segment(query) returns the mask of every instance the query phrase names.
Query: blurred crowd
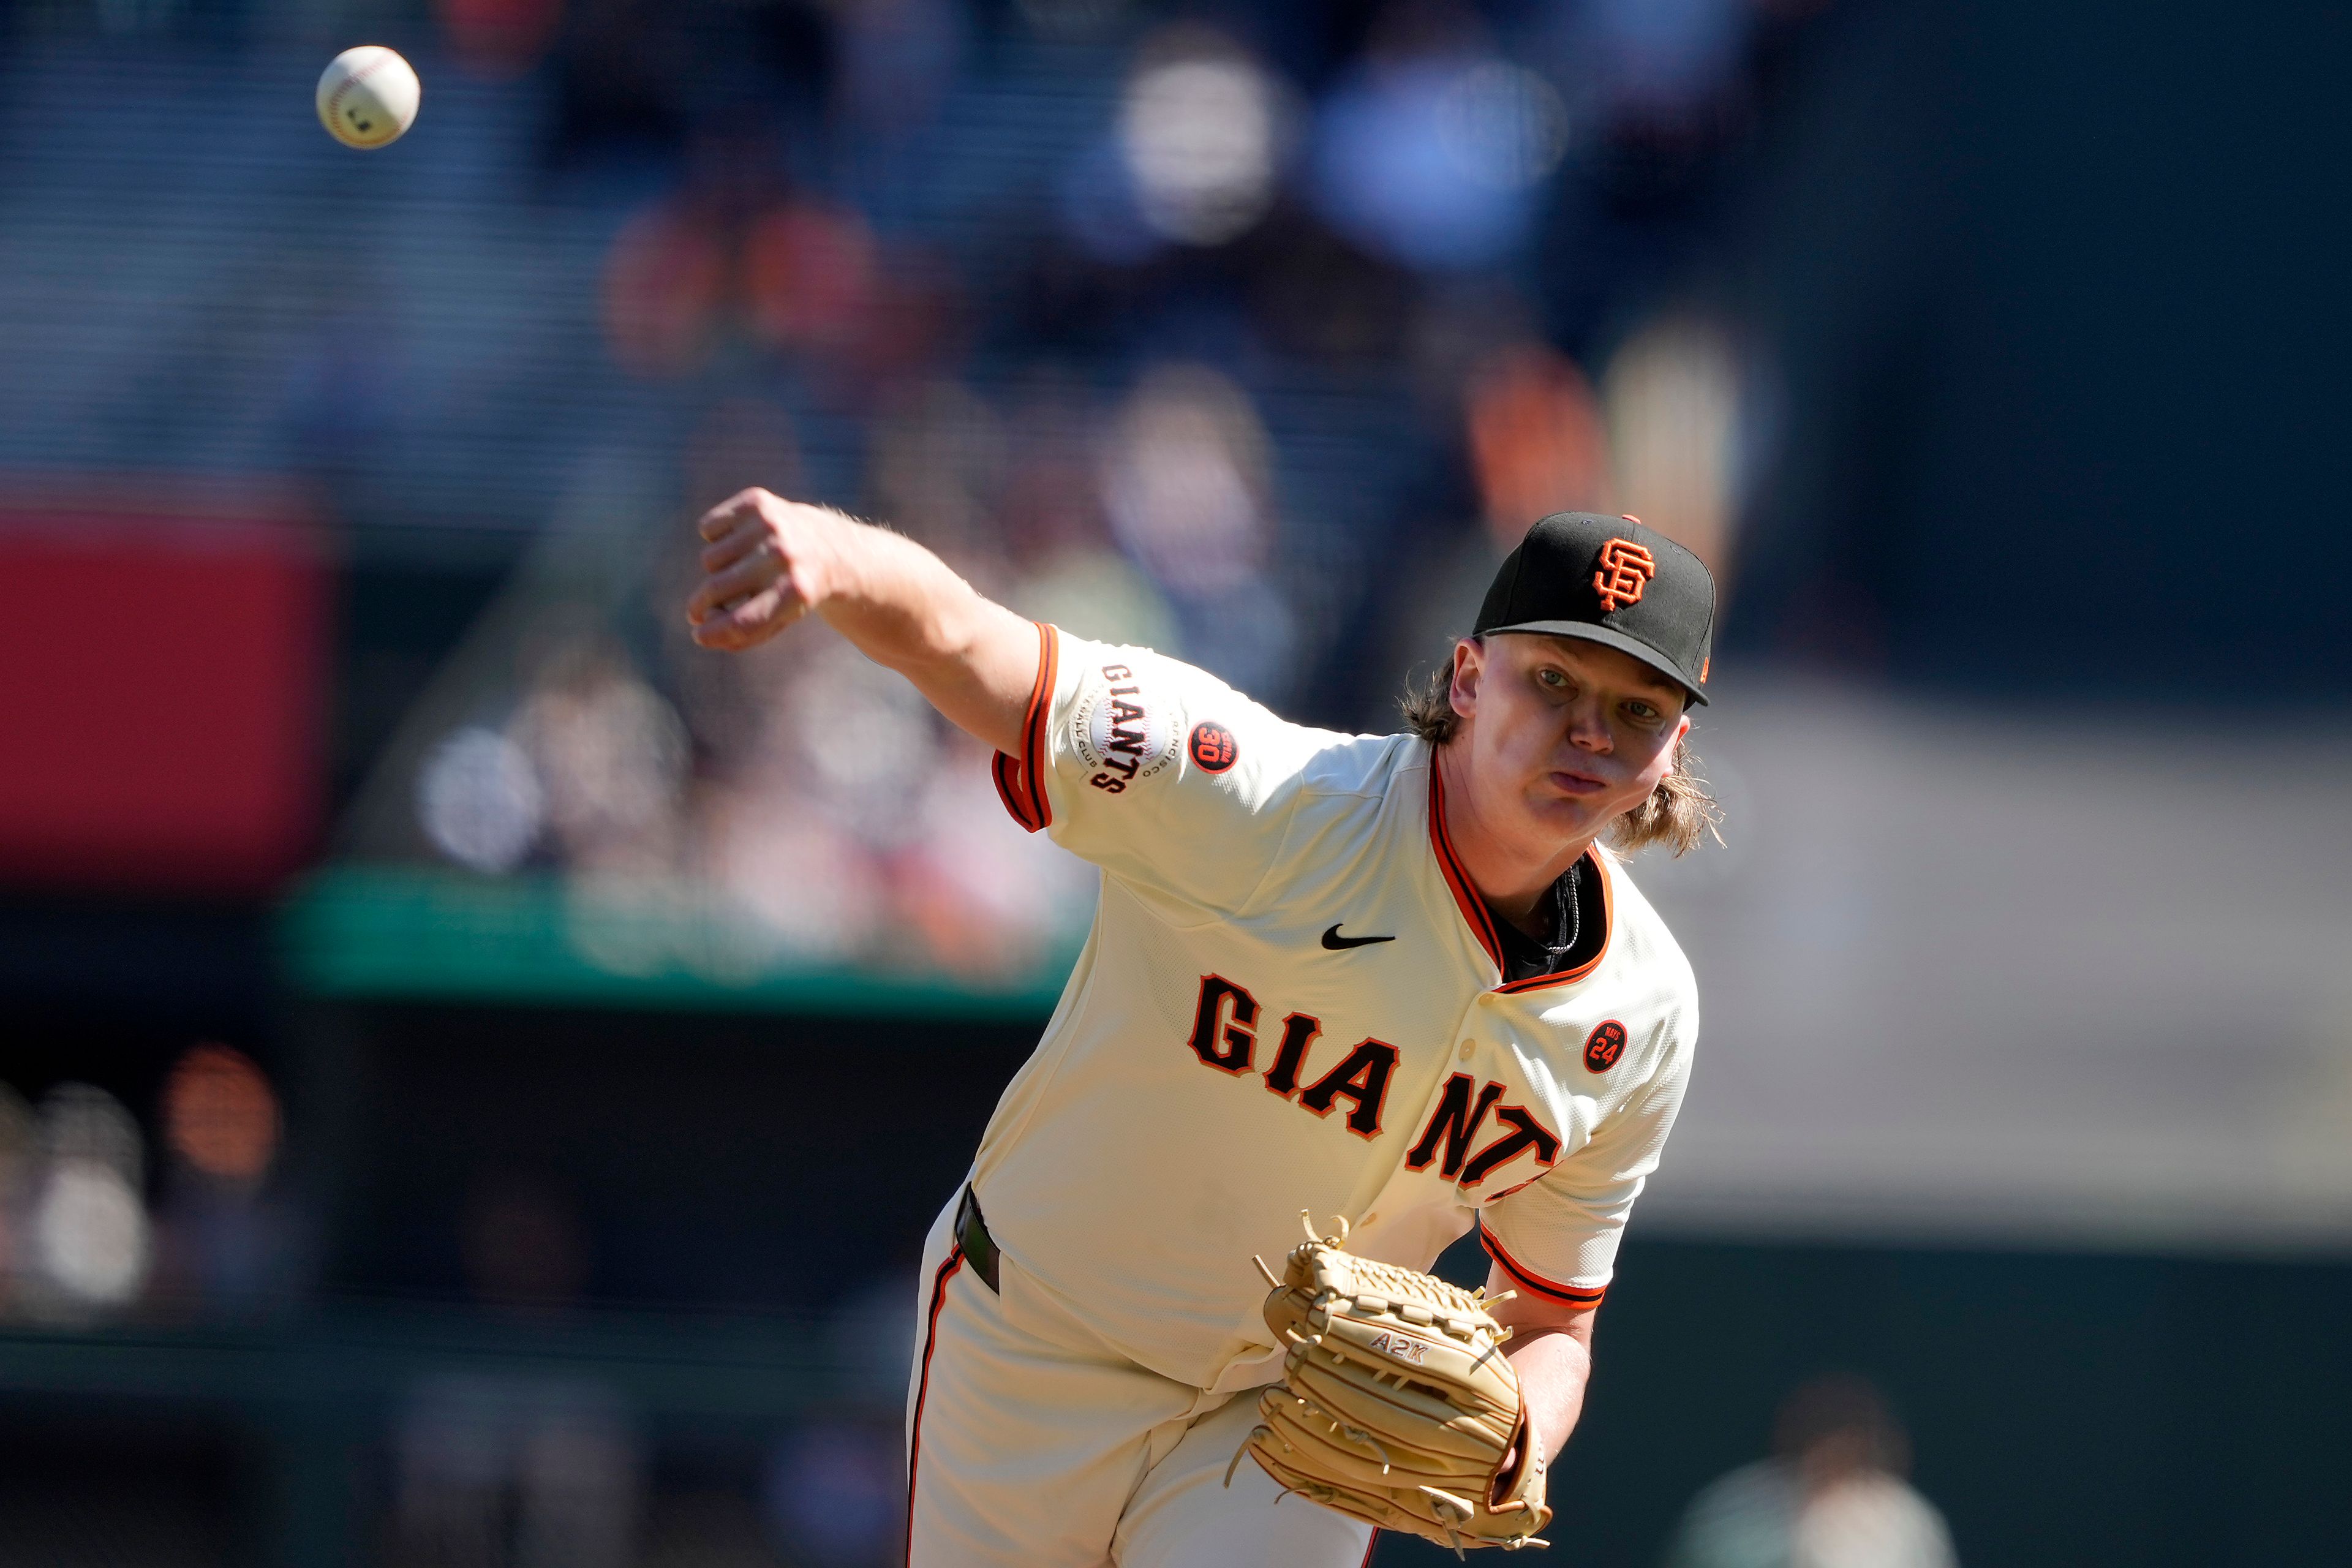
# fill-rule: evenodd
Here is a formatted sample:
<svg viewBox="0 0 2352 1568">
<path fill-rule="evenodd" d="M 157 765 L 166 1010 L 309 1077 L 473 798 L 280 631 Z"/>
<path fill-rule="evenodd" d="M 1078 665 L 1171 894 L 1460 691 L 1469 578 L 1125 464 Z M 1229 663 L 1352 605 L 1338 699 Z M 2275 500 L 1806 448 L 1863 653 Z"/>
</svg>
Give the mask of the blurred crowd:
<svg viewBox="0 0 2352 1568">
<path fill-rule="evenodd" d="M 893 1561 L 904 1508 L 899 1421 L 915 1329 L 915 1297 L 907 1269 L 895 1267 L 850 1290 L 803 1330 L 829 1371 L 824 1401 L 787 1416 L 770 1413 L 745 1430 L 680 1444 L 593 1365 L 551 1356 L 547 1371 L 488 1366 L 425 1372 L 394 1394 L 378 1458 L 378 1558 L 399 1568 L 571 1568 L 693 1563 L 857 1568 Z M 268 1073 L 242 1050 L 199 1040 L 172 1057 L 150 1104 L 137 1108 L 89 1081 L 58 1081 L 32 1101 L 0 1082 L 0 1329 L 67 1330 L 288 1321 L 289 1310 L 316 1304 L 310 1212 L 285 1181 L 281 1098 Z M 459 1218 L 467 1298 L 530 1332 L 581 1320 L 590 1246 L 576 1192 L 546 1177 L 496 1170 L 477 1174 Z M 185 1528 L 143 1495 L 131 1508 L 142 1529 Z M 70 1492 L 46 1502 L 68 1514 L 99 1505 Z M 85 1521 L 92 1542 L 115 1540 L 116 1521 Z"/>
<path fill-rule="evenodd" d="M 1787 1395 L 1776 1418 L 1770 1456 L 1717 1479 L 1691 1500 L 1667 1549 L 1664 1568 L 1957 1568 L 1958 1559 L 1947 1523 L 1937 1508 L 1909 1484 L 1910 1443 L 1903 1426 L 1878 1388 L 1852 1373 L 1834 1373 L 1807 1381 Z"/>
<path fill-rule="evenodd" d="M 229 1046 L 204 1041 L 180 1053 L 163 1081 L 149 1124 L 160 1129 L 160 1149 L 151 1150 L 140 1120 L 113 1094 L 88 1082 L 68 1081 L 51 1087 L 35 1105 L 0 1081 L 0 1319 L 73 1326 L 129 1311 L 151 1318 L 253 1316 L 283 1303 L 295 1279 L 297 1223 L 270 1182 L 280 1149 L 281 1118 L 276 1089 L 256 1062 Z"/>
<path fill-rule="evenodd" d="M 415 1382 L 391 1416 L 383 1561 L 398 1568 L 617 1568 L 670 1563 L 790 1564 L 799 1568 L 874 1568 L 899 1559 L 904 1519 L 903 1400 L 915 1330 L 913 1289 L 896 1275 L 848 1298 L 815 1331 L 841 1374 L 835 1397 L 785 1422 L 759 1422 L 760 1430 L 681 1441 L 593 1373 L 443 1373 Z"/>
<path fill-rule="evenodd" d="M 564 7 L 558 0 L 450 0 L 436 11 L 443 44 L 464 70 L 545 100 L 541 179 L 638 195 L 618 209 L 596 267 L 597 374 L 620 378 L 670 440 L 654 463 L 584 452 L 535 558 L 388 756 L 352 847 L 358 859 L 422 859 L 492 876 L 562 873 L 574 946 L 593 963 L 631 973 L 678 965 L 740 978 L 801 963 L 904 963 L 910 944 L 966 977 L 1024 975 L 1076 939 L 1087 879 L 1003 818 L 978 754 L 899 686 L 824 637 L 798 637 L 740 660 L 698 653 L 680 635 L 694 513 L 748 483 L 844 505 L 907 531 L 1023 614 L 1194 660 L 1290 714 L 1342 727 L 1385 727 L 1408 669 L 1441 658 L 1498 558 L 1537 516 L 1570 507 L 1633 512 L 1727 568 L 1740 498 L 1770 431 L 1767 383 L 1696 258 L 1784 33 L 1810 7 L 1753 0 L 1395 0 L 1384 6 L 1132 8 L 1107 0 L 971 8 L 945 0 Z"/>
</svg>

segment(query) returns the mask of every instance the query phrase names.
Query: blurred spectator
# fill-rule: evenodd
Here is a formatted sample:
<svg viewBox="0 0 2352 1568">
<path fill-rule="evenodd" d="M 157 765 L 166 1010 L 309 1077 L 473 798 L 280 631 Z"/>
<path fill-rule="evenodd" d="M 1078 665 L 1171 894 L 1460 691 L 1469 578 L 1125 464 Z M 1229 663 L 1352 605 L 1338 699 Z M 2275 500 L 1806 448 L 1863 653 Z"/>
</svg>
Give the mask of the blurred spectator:
<svg viewBox="0 0 2352 1568">
<path fill-rule="evenodd" d="M 625 871 L 646 875 L 666 873 L 679 862 L 677 812 L 688 760 L 686 731 L 670 705 L 638 677 L 624 651 L 608 641 L 582 641 L 548 658 L 509 729 L 542 784 L 545 818 L 567 864 L 582 871 Z"/>
<path fill-rule="evenodd" d="M 1169 604 L 1145 574 L 1115 549 L 1089 457 L 1097 435 L 1082 389 L 1045 376 L 1028 387 L 1011 417 L 1007 437 L 1010 471 L 997 511 L 1015 580 L 1005 588 L 1006 603 L 1021 613 L 1094 640 L 1149 647 L 1180 657 L 1183 652 Z"/>
<path fill-rule="evenodd" d="M 1237 238 L 1257 222 L 1271 205 L 1285 132 L 1286 108 L 1278 86 L 1263 66 L 1229 38 L 1196 26 L 1181 26 L 1154 36 L 1139 49 L 1119 108 L 1118 145 L 1139 215 L 1147 227 L 1162 238 L 1192 246 L 1217 246 Z"/>
<path fill-rule="evenodd" d="M 160 1117 L 169 1159 L 160 1212 L 157 1295 L 213 1312 L 243 1312 L 267 1304 L 287 1286 L 292 1238 L 290 1219 L 283 1206 L 264 1195 L 282 1137 L 281 1111 L 270 1080 L 250 1058 L 224 1044 L 205 1043 L 191 1047 L 175 1064 L 164 1083 Z"/>
<path fill-rule="evenodd" d="M 1739 444 L 1743 436 L 1740 368 L 1725 331 L 1696 316 L 1669 314 L 1650 322 L 1618 349 L 1603 375 L 1603 395 L 1621 504 L 1707 563 L 1721 582 L 1729 563 L 1731 531 L 1738 500 Z"/>
<path fill-rule="evenodd" d="M 1447 641 L 1468 626 L 1496 566 L 1538 518 L 1560 510 L 1613 510 L 1622 505 L 1696 552 L 1720 574 L 1727 571 L 1738 497 L 1743 412 L 1738 366 L 1725 333 L 1696 317 L 1669 314 L 1632 335 L 1611 359 L 1600 398 L 1580 366 L 1556 350 L 1532 339 L 1507 343 L 1484 356 L 1465 375 L 1463 398 L 1465 437 L 1483 527 L 1432 547 L 1413 574 L 1416 591 L 1401 606 L 1391 662 L 1398 669 L 1442 657 Z"/>
<path fill-rule="evenodd" d="M 836 638 L 809 650 L 786 690 L 772 742 L 791 747 L 792 760 L 773 759 L 778 782 L 800 784 L 816 795 L 818 807 L 830 821 L 849 826 L 867 846 L 878 850 L 901 847 L 914 831 L 912 802 L 939 768 L 941 737 L 937 718 L 918 695 L 908 700 L 904 683 Z"/>
<path fill-rule="evenodd" d="M 1909 1463 L 1908 1438 L 1876 1389 L 1859 1378 L 1836 1374 L 1802 1385 L 1788 1397 L 1775 1423 L 1774 1457 L 1731 1472 L 1706 1488 L 1689 1505 L 1665 1556 L 1666 1568 L 1956 1568 L 1957 1557 L 1941 1514 L 1903 1479 Z"/>
<path fill-rule="evenodd" d="M 753 331 L 761 342 L 781 349 L 827 355 L 850 353 L 869 326 L 880 286 L 877 244 L 863 221 L 853 213 L 804 201 L 772 207 L 750 221 L 742 238 L 742 286 Z"/>
<path fill-rule="evenodd" d="M 1147 647 L 1180 657 L 1185 647 L 1165 597 L 1127 561 L 1107 551 L 1075 546 L 1042 559 L 1008 595 L 1013 606 L 1034 619 L 1047 622 L 1085 638 Z"/>
<path fill-rule="evenodd" d="M 433 747 L 418 768 L 415 792 L 417 818 L 429 842 L 450 859 L 469 869 L 495 873 L 512 869 L 523 860 L 539 837 L 544 817 L 544 792 L 525 752 L 498 730 L 470 724 L 450 732 Z"/>
<path fill-rule="evenodd" d="M 744 281 L 764 279 L 779 263 L 750 257 L 749 237 L 790 208 L 782 152 L 771 126 L 745 117 L 714 124 L 694 138 L 678 189 L 640 209 L 616 234 L 605 267 L 603 313 L 608 346 L 622 366 L 645 375 L 681 374 L 703 363 L 740 322 Z M 786 275 L 782 285 L 804 293 L 823 282 L 825 305 L 838 309 L 845 267 L 860 277 L 866 267 L 862 229 L 853 240 L 836 239 L 824 248 L 823 262 L 804 262 Z M 765 252 L 780 248 L 773 239 L 761 242 Z"/>
<path fill-rule="evenodd" d="M 1477 513 L 1476 524 L 1426 537 L 1390 599 L 1380 666 L 1385 678 L 1368 698 L 1378 702 L 1378 721 L 1388 721 L 1394 693 L 1415 671 L 1424 675 L 1449 654 L 1452 639 L 1466 634 L 1496 567 L 1536 520 L 1561 510 L 1610 510 L 1612 479 L 1601 414 L 1588 380 L 1574 362 L 1539 342 L 1521 338 L 1490 351 L 1466 372 L 1462 402 L 1464 437 Z"/>
<path fill-rule="evenodd" d="M 799 791 L 773 784 L 715 795 L 709 826 L 713 880 L 773 937 L 776 959 L 852 963 L 882 938 L 885 911 L 880 868 L 872 855 L 831 818 L 821 805 Z"/>
<path fill-rule="evenodd" d="M 730 284 L 730 262 L 723 233 L 691 205 L 665 204 L 649 206 L 632 217 L 616 236 L 607 262 L 604 317 L 607 342 L 616 362 L 642 374 L 677 374 L 691 368 L 710 351 Z"/>
<path fill-rule="evenodd" d="M 642 207 L 620 227 L 605 260 L 602 321 L 614 362 L 641 377 L 677 377 L 705 368 L 733 344 L 749 344 L 801 363 L 836 400 L 865 400 L 920 372 L 954 336 L 956 288 L 947 270 L 919 247 L 889 256 L 858 212 L 791 185 L 772 128 L 754 117 L 718 124 L 695 138 L 679 189 Z"/>
<path fill-rule="evenodd" d="M 1175 612 L 1187 656 L 1259 700 L 1279 703 L 1290 689 L 1297 628 L 1292 608 L 1269 571 L 1276 531 L 1270 443 L 1246 392 L 1217 372 L 1197 364 L 1164 364 L 1148 372 L 1127 399 L 1108 436 L 1100 464 L 1104 503 L 1118 540 L 1167 597 Z"/>
<path fill-rule="evenodd" d="M 268 1080 L 250 1059 L 228 1047 L 207 1043 L 192 1047 L 174 1066 L 165 1084 L 163 1121 L 168 1147 L 192 1172 L 228 1191 L 249 1193 L 257 1188 L 274 1162 L 281 1132 L 279 1110 Z"/>
<path fill-rule="evenodd" d="M 935 381 L 910 391 L 898 408 L 873 422 L 865 486 L 873 513 L 925 544 L 986 590 L 1003 574 L 1001 534 L 994 513 L 1009 458 L 1007 432 L 992 406 L 968 388 L 953 382 Z"/>
<path fill-rule="evenodd" d="M 1076 858 L 1043 849 L 1006 815 L 989 778 L 982 747 L 958 739 L 948 762 L 930 782 L 917 808 L 922 835 L 895 863 L 900 919 L 924 940 L 938 963 L 974 978 L 1033 973 L 1081 934 L 1092 912 L 1093 873 Z"/>
<path fill-rule="evenodd" d="M 1523 342 L 1507 347 L 1488 357 L 1471 375 L 1465 397 L 1468 443 L 1486 528 L 1500 554 L 1514 547 L 1534 521 L 1558 511 L 1608 510 L 1612 489 L 1609 457 L 1601 415 L 1590 384 L 1574 363 L 1541 343 Z"/>
<path fill-rule="evenodd" d="M 394 1528 L 389 1557 L 394 1568 L 623 1568 L 634 1562 L 645 1488 L 644 1447 L 626 1411 L 611 1391 L 592 1381 L 447 1374 L 425 1379 L 412 1390 L 395 1424 Z"/>
<path fill-rule="evenodd" d="M 38 1164 L 32 1178 L 22 1300 L 39 1317 L 73 1320 L 127 1306 L 140 1295 L 153 1259 L 152 1230 L 142 1196 L 145 1163 L 144 1142 L 135 1121 L 114 1097 L 89 1084 L 70 1082 L 55 1087 L 41 1100 L 37 1116 Z"/>
<path fill-rule="evenodd" d="M 1313 187 L 1319 207 L 1338 227 L 1360 242 L 1414 268 L 1437 271 L 1484 268 L 1500 262 L 1521 239 L 1533 212 L 1532 191 L 1560 163 L 1570 130 L 1560 94 L 1544 79 L 1496 55 L 1475 12 L 1440 0 L 1394 0 L 1376 26 L 1364 60 L 1322 104 L 1313 159 Z"/>
</svg>

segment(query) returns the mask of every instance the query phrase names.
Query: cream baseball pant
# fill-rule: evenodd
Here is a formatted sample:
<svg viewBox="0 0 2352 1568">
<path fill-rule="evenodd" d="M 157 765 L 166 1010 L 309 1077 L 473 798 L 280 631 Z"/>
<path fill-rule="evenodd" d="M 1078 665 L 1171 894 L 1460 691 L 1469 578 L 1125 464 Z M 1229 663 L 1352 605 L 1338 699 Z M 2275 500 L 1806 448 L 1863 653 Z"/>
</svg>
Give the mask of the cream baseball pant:
<svg viewBox="0 0 2352 1568">
<path fill-rule="evenodd" d="M 1227 1468 L 1255 1420 L 1255 1391 L 1218 1396 L 1159 1375 L 1117 1354 L 999 1255 L 999 1290 L 992 1290 L 953 1242 L 953 1202 L 934 1224 L 925 1249 L 907 1422 L 909 1483 L 908 1568 L 1351 1568 L 1369 1563 L 1372 1527 L 1296 1496 L 1286 1498 L 1255 1461 L 1244 1458 L 1224 1486 Z"/>
</svg>

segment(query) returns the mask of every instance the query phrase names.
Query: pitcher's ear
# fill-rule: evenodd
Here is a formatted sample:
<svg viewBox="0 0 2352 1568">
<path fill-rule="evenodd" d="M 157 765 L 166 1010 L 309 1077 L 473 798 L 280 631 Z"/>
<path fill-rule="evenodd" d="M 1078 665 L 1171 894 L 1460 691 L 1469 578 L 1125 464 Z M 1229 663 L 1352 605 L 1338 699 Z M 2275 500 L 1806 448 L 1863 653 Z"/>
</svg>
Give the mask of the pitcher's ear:
<svg viewBox="0 0 2352 1568">
<path fill-rule="evenodd" d="M 1478 639 L 1465 638 L 1458 641 L 1454 648 L 1451 679 L 1448 691 L 1449 704 L 1457 716 L 1465 719 L 1472 717 L 1483 676 L 1486 658 L 1484 647 Z"/>
</svg>

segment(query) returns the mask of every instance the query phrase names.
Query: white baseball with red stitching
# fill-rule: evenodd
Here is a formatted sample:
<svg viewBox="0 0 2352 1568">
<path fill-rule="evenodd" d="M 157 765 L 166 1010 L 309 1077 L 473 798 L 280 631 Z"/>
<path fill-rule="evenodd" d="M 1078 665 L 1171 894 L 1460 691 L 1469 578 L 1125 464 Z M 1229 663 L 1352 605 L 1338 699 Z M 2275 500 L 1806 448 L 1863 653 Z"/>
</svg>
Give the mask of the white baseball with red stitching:
<svg viewBox="0 0 2352 1568">
<path fill-rule="evenodd" d="M 415 121 L 421 99 L 421 84 L 412 66 L 395 50 L 378 45 L 362 45 L 341 52 L 330 63 L 317 85 L 316 102 L 319 117 L 329 132 L 346 145 L 365 151 L 385 146 L 406 132 Z"/>
</svg>

